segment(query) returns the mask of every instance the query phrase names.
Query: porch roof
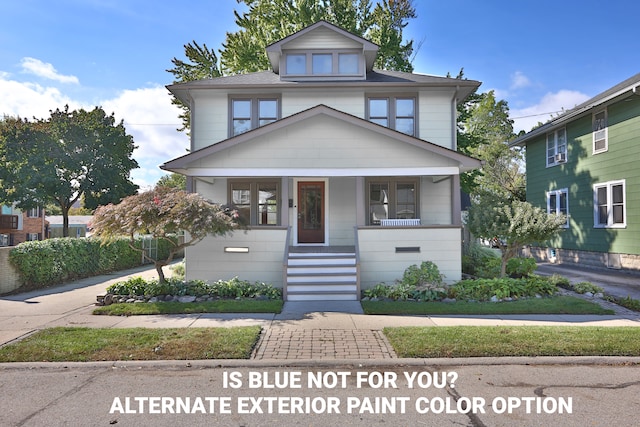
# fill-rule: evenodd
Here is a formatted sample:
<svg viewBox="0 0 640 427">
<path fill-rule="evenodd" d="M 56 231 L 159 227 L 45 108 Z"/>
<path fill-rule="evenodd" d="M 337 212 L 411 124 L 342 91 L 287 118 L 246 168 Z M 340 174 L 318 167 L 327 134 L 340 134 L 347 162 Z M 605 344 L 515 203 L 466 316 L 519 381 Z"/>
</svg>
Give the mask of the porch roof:
<svg viewBox="0 0 640 427">
<path fill-rule="evenodd" d="M 233 137 L 167 162 L 160 168 L 188 176 L 212 177 L 295 176 L 436 176 L 454 175 L 481 167 L 480 161 L 444 147 L 422 140 L 323 105 L 319 105 L 312 108 L 242 134 Z"/>
</svg>

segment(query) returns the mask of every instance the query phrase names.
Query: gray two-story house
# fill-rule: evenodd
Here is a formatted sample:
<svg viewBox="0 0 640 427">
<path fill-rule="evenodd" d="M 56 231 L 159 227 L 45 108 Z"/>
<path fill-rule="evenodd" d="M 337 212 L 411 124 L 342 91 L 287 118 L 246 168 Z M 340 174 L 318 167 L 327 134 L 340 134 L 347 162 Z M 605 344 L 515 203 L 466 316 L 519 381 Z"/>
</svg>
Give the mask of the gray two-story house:
<svg viewBox="0 0 640 427">
<path fill-rule="evenodd" d="M 527 200 L 535 205 L 546 208 L 549 213 L 564 213 L 567 217 L 567 222 L 559 237 L 531 249 L 534 256 L 541 260 L 585 266 L 640 270 L 640 169 L 636 163 L 640 158 L 640 74 L 637 74 L 513 141 L 512 145 L 526 146 Z"/>
<path fill-rule="evenodd" d="M 212 280 L 238 278 L 265 281 L 282 287 L 286 300 L 358 300 L 361 289 L 400 278 L 408 266 L 428 260 L 436 263 L 448 282 L 461 278 L 461 256 L 460 173 L 480 167 L 479 161 L 456 152 L 456 106 L 481 85 L 476 81 L 372 69 L 379 46 L 328 23 L 321 21 L 266 48 L 272 70 L 169 85 L 168 89 L 191 109 L 191 153 L 166 163 L 161 168 L 188 176 L 188 188 L 215 202 L 233 205 L 250 226 L 227 237 L 210 237 L 186 251 L 186 278 Z"/>
</svg>

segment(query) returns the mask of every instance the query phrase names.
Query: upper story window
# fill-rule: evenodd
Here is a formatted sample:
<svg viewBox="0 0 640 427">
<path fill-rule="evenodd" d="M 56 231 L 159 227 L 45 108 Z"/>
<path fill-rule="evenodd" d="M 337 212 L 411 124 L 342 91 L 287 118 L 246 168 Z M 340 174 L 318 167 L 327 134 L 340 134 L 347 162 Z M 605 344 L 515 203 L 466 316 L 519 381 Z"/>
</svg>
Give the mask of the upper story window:
<svg viewBox="0 0 640 427">
<path fill-rule="evenodd" d="M 412 136 L 416 136 L 416 97 L 368 97 L 367 113 L 369 121 L 388 127 Z"/>
<path fill-rule="evenodd" d="M 567 148 L 566 129 L 563 128 L 547 134 L 546 139 L 547 145 L 546 166 L 552 166 L 563 163 L 566 163 L 567 159 Z"/>
<path fill-rule="evenodd" d="M 283 75 L 286 77 L 291 76 L 323 77 L 342 76 L 363 76 L 363 64 L 361 64 L 361 55 L 357 53 L 345 52 L 309 52 L 303 53 L 297 52 L 295 53 L 286 53 L 284 62 L 285 68 Z"/>
<path fill-rule="evenodd" d="M 232 98 L 230 104 L 231 113 L 230 136 L 234 136 L 275 121 L 280 117 L 279 99 L 266 97 L 253 97 L 249 98 Z"/>
<path fill-rule="evenodd" d="M 566 216 L 566 222 L 564 228 L 569 227 L 569 215 L 568 194 L 568 190 L 567 188 L 559 190 L 551 191 L 547 192 L 547 212 L 550 214 L 561 214 Z"/>
<path fill-rule="evenodd" d="M 594 185 L 594 227 L 601 228 L 624 228 L 626 225 L 626 197 L 625 180 L 619 180 Z"/>
<path fill-rule="evenodd" d="M 608 131 L 607 114 L 607 110 L 603 110 L 593 114 L 593 154 L 597 154 L 608 150 Z"/>
<path fill-rule="evenodd" d="M 27 217 L 32 218 L 36 218 L 41 216 L 41 210 L 38 206 L 37 208 L 32 208 L 27 211 Z"/>
</svg>

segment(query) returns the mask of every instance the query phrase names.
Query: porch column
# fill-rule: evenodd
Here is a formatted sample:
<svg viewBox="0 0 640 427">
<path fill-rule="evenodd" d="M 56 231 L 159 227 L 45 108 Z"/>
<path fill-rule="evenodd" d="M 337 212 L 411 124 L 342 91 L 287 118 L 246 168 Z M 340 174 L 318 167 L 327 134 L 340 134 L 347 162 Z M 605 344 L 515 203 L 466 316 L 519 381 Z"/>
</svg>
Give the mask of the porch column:
<svg viewBox="0 0 640 427">
<path fill-rule="evenodd" d="M 355 195 L 356 211 L 356 226 L 362 226 L 366 225 L 367 216 L 365 202 L 365 182 L 364 177 L 360 176 L 356 176 L 356 191 Z"/>
<path fill-rule="evenodd" d="M 280 220 L 281 226 L 288 227 L 289 225 L 289 199 L 293 197 L 290 195 L 289 180 L 289 176 L 285 176 L 281 178 L 281 189 L 280 212 Z"/>
<path fill-rule="evenodd" d="M 458 174 L 452 176 L 451 184 L 452 190 L 452 225 L 458 226 L 462 226 L 461 217 L 461 198 L 460 175 Z"/>
</svg>

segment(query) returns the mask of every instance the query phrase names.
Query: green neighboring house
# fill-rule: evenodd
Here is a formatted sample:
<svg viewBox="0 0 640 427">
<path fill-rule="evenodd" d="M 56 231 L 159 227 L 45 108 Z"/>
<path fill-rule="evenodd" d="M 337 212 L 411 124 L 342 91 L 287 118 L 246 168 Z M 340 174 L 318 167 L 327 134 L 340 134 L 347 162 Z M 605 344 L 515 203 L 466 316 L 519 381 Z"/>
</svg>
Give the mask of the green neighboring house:
<svg viewBox="0 0 640 427">
<path fill-rule="evenodd" d="M 640 77 L 639 73 L 513 141 L 511 146 L 526 146 L 527 200 L 537 206 L 546 208 L 549 213 L 562 213 L 567 215 L 567 224 L 560 236 L 542 247 L 531 248 L 531 255 L 542 261 L 578 264 L 582 266 L 635 270 L 640 270 L 640 168 L 638 164 L 640 157 Z"/>
</svg>

